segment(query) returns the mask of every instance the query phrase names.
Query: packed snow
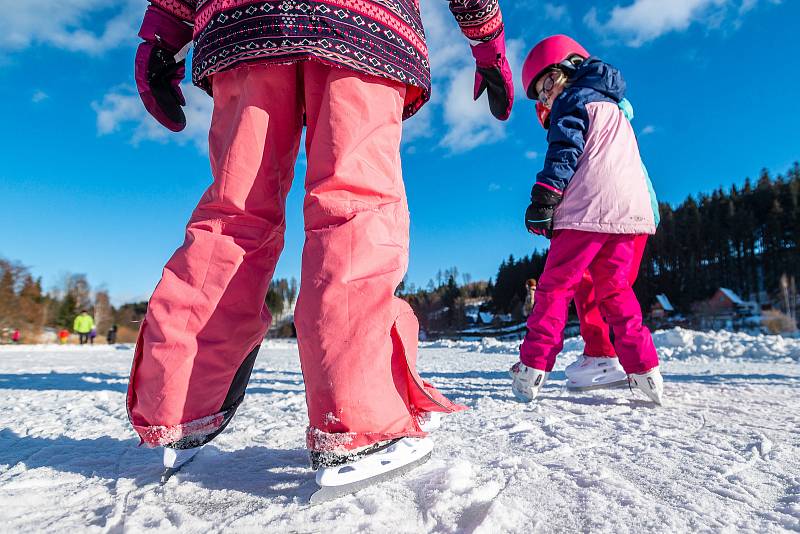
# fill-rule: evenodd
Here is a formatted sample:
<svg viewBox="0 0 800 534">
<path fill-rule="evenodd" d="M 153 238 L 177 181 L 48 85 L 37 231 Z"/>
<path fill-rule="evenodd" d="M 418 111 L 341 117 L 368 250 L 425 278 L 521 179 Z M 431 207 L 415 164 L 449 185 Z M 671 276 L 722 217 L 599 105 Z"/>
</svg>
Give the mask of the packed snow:
<svg viewBox="0 0 800 534">
<path fill-rule="evenodd" d="M 703 333 L 677 329 L 655 333 L 670 405 L 657 409 L 640 394 L 624 389 L 575 394 L 565 391 L 563 368 L 581 352 L 581 341 L 569 340 L 554 373 L 534 406 L 514 402 L 506 370 L 516 359 L 517 343 L 492 341 L 423 343 L 418 364 L 424 377 L 471 410 L 447 417 L 433 436 L 437 445 L 431 461 L 406 476 L 317 507 L 306 504 L 315 487 L 304 447 L 305 403 L 296 342 L 265 341 L 243 405 L 228 429 L 164 486 L 159 487 L 160 452 L 140 447 L 128 423 L 124 403 L 132 347 L 23 346 L 0 349 L 0 531 L 36 531 L 327 532 L 674 532 L 697 531 L 775 532 L 800 531 L 800 339 L 721 332 Z"/>
</svg>

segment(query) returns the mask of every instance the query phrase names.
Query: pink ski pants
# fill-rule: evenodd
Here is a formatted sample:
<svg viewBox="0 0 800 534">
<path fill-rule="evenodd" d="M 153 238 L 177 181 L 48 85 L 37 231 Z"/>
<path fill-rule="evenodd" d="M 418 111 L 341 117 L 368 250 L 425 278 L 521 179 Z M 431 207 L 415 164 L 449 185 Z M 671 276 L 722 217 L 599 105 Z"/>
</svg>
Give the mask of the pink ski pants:
<svg viewBox="0 0 800 534">
<path fill-rule="evenodd" d="M 615 357 L 616 353 L 610 339 L 608 323 L 604 319 L 600 311 L 595 293 L 594 284 L 590 273 L 586 271 L 576 289 L 574 299 L 580 324 L 580 333 L 585 343 L 584 354 L 597 357 Z M 637 277 L 649 235 L 643 234 L 634 236 L 634 253 L 628 275 L 629 284 L 633 286 Z"/>
<path fill-rule="evenodd" d="M 569 304 L 586 270 L 590 273 L 601 312 L 613 330 L 615 337 L 614 345 L 621 364 L 627 373 L 643 373 L 658 365 L 658 357 L 649 331 L 642 323 L 641 308 L 631 287 L 630 278 L 636 255 L 636 235 L 594 233 L 572 230 L 561 230 L 554 233 L 544 271 L 538 284 L 535 306 L 527 322 L 528 331 L 520 349 L 520 360 L 526 365 L 540 370 L 551 371 L 557 356 L 563 347 L 563 331 L 566 323 Z"/>
<path fill-rule="evenodd" d="M 209 141 L 213 181 L 189 220 L 185 241 L 169 261 L 151 299 L 136 349 L 128 396 L 129 417 L 145 444 L 183 448 L 207 442 L 225 427 L 241 401 L 259 348 L 271 320 L 264 298 L 283 246 L 285 199 L 290 188 L 305 115 L 307 166 L 304 208 L 306 241 L 303 253 L 301 284 L 295 319 L 309 418 L 307 447 L 320 451 L 346 450 L 401 436 L 425 436 L 418 424 L 419 415 L 428 411 L 452 412 L 461 409 L 419 378 L 416 369 L 418 323 L 409 305 L 393 295 L 408 266 L 409 217 L 399 155 L 405 85 L 308 61 L 286 65 L 251 65 L 218 74 L 213 77 L 214 109 Z"/>
</svg>

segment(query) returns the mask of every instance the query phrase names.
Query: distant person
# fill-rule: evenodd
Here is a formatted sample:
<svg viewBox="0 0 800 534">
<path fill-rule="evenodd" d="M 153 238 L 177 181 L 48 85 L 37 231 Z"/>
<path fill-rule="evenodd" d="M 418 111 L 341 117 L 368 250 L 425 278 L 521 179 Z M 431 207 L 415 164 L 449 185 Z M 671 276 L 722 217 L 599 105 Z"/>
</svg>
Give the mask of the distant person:
<svg viewBox="0 0 800 534">
<path fill-rule="evenodd" d="M 106 334 L 107 342 L 110 346 L 116 343 L 118 327 L 116 324 L 113 324 Z"/>
<path fill-rule="evenodd" d="M 12 343 L 17 344 L 19 343 L 21 338 L 21 334 L 19 329 L 15 329 L 13 333 L 12 334 L 11 339 Z"/>
<path fill-rule="evenodd" d="M 58 337 L 59 343 L 63 345 L 67 343 L 70 335 L 70 332 L 66 328 L 62 328 L 58 333 Z"/>
<path fill-rule="evenodd" d="M 94 343 L 94 341 L 97 336 L 97 330 L 96 326 L 94 327 L 93 327 L 89 333 L 89 342 L 92 346 Z"/>
<path fill-rule="evenodd" d="M 520 360 L 510 371 L 513 378 L 512 390 L 519 400 L 530 402 L 538 395 L 563 347 L 563 337 L 568 307 L 585 272 L 589 270 L 602 314 L 614 331 L 614 346 L 630 383 L 660 405 L 664 391 L 657 353 L 650 332 L 642 323 L 641 307 L 632 289 L 628 276 L 635 260 L 637 236 L 655 233 L 656 225 L 646 178 L 633 128 L 619 104 L 625 97 L 626 84 L 619 70 L 588 53 L 581 45 L 565 35 L 556 35 L 543 40 L 531 50 L 523 67 L 523 84 L 527 95 L 550 109 L 547 156 L 531 192 L 531 203 L 525 214 L 525 224 L 528 231 L 551 239 L 550 251 L 538 287 L 537 303 L 527 321 L 528 332 L 520 348 Z"/>
<path fill-rule="evenodd" d="M 524 312 L 526 318 L 531 314 L 535 300 L 535 293 L 537 285 L 537 280 L 533 278 L 526 280 L 525 284 L 526 292 L 526 296 L 524 306 Z"/>
<path fill-rule="evenodd" d="M 81 345 L 85 344 L 89 341 L 90 333 L 95 326 L 93 318 L 89 315 L 87 310 L 82 310 L 80 314 L 75 319 L 73 325 L 73 331 L 79 335 L 79 342 Z"/>
</svg>

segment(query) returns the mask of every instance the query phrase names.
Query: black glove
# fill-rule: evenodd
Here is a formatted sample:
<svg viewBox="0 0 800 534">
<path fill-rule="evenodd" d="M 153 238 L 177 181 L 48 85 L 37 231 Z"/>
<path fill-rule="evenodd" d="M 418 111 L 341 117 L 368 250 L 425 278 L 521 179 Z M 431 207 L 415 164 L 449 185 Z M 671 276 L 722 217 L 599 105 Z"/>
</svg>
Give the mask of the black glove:
<svg viewBox="0 0 800 534">
<path fill-rule="evenodd" d="M 476 101 L 484 91 L 488 91 L 488 98 L 491 112 L 498 120 L 508 120 L 512 109 L 514 98 L 514 87 L 511 69 L 506 54 L 505 35 L 502 29 L 497 36 L 489 41 L 470 46 L 476 62 L 476 70 L 473 97 Z"/>
<path fill-rule="evenodd" d="M 135 79 L 139 93 L 146 109 L 155 119 L 167 128 L 177 133 L 186 127 L 186 118 L 182 107 L 186 105 L 180 86 L 185 74 L 185 60 L 176 61 L 175 55 L 192 39 L 192 28 L 169 13 L 151 5 L 146 11 L 139 36 L 144 40 L 137 50 L 135 62 Z"/>
<path fill-rule="evenodd" d="M 549 189 L 537 183 L 533 187 L 531 193 L 531 203 L 526 211 L 525 218 L 525 226 L 529 232 L 538 235 L 542 235 L 549 239 L 552 237 L 553 221 L 553 217 L 555 209 L 561 201 L 563 195 L 551 189 Z"/>
</svg>

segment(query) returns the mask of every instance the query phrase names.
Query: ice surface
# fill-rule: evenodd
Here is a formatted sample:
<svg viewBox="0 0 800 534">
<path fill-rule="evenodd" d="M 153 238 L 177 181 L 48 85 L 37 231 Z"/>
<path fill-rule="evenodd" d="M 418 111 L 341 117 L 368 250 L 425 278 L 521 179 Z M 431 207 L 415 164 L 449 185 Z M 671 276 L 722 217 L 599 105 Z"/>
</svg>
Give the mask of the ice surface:
<svg viewBox="0 0 800 534">
<path fill-rule="evenodd" d="M 671 406 L 661 409 L 626 389 L 575 394 L 565 391 L 563 370 L 582 350 L 581 342 L 571 339 L 535 406 L 513 402 L 506 370 L 515 361 L 518 343 L 493 341 L 426 343 L 420 351 L 419 362 L 423 376 L 472 410 L 448 417 L 433 435 L 437 446 L 430 461 L 404 477 L 313 508 L 305 504 L 316 487 L 305 450 L 305 401 L 295 342 L 267 341 L 258 359 L 245 401 L 227 430 L 163 487 L 158 486 L 161 464 L 160 451 L 140 448 L 126 418 L 124 396 L 133 348 L 83 347 L 0 347 L 0 531 L 138 532 L 150 530 L 192 532 L 480 532 L 639 531 L 674 532 L 697 531 L 776 532 L 800 530 L 800 340 L 729 333 L 701 333 L 678 329 L 655 333 Z"/>
</svg>

